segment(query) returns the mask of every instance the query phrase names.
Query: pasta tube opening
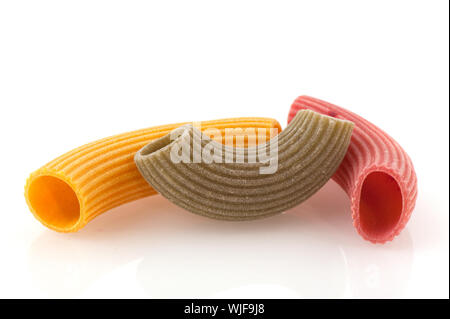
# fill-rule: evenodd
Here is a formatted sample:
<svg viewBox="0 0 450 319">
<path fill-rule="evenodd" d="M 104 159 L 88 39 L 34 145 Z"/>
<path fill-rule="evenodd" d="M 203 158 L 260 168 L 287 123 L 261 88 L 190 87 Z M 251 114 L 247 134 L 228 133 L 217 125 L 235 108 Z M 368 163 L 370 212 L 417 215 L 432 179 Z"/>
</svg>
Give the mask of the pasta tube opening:
<svg viewBox="0 0 450 319">
<path fill-rule="evenodd" d="M 34 215 L 45 225 L 50 225 L 61 229 L 68 230 L 76 226 L 80 219 L 80 203 L 77 195 L 71 186 L 64 180 L 54 176 L 48 175 L 39 175 L 31 179 L 27 189 L 29 205 Z"/>
<path fill-rule="evenodd" d="M 146 156 L 159 150 L 171 144 L 172 142 L 170 135 L 166 135 L 157 140 L 156 140 L 152 143 L 149 144 L 140 150 L 139 152 L 141 156 Z"/>
<path fill-rule="evenodd" d="M 369 236 L 373 238 L 383 238 L 388 235 L 391 231 L 398 223 L 402 214 L 403 200 L 401 190 L 396 180 L 389 174 L 379 171 L 375 171 L 368 174 L 363 181 L 361 187 L 360 192 L 359 213 L 361 225 L 361 230 Z"/>
</svg>

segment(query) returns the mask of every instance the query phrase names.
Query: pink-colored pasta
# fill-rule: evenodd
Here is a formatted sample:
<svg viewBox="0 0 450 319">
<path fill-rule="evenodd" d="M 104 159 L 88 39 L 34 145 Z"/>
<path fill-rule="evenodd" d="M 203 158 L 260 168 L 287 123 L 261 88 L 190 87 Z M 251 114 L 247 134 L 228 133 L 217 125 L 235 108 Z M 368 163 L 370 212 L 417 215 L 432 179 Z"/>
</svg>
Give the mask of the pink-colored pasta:
<svg viewBox="0 0 450 319">
<path fill-rule="evenodd" d="M 351 121 L 355 124 L 349 148 L 345 157 L 333 178 L 346 192 L 350 198 L 353 222 L 356 229 L 363 238 L 374 243 L 384 243 L 391 240 L 401 232 L 409 219 L 414 208 L 417 196 L 417 179 L 411 159 L 396 141 L 383 131 L 368 121 L 349 111 L 321 100 L 306 96 L 300 96 L 293 103 L 289 112 L 288 123 L 300 109 L 308 109 L 337 118 Z"/>
</svg>

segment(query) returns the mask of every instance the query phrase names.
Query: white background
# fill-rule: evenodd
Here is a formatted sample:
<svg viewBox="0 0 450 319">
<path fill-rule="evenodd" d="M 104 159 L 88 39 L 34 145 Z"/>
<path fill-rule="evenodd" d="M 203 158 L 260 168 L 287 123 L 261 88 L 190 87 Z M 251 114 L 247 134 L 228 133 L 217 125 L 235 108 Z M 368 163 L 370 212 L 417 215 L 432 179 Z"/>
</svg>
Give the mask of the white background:
<svg viewBox="0 0 450 319">
<path fill-rule="evenodd" d="M 314 297 L 449 297 L 449 82 L 448 1 L 294 1 L 89 1 L 0 1 L 0 48 L 1 168 L 0 297 Z M 159 196 L 143 199 L 112 210 L 99 217 L 76 234 L 60 234 L 44 228 L 28 211 L 23 196 L 23 187 L 28 174 L 55 157 L 77 146 L 106 136 L 140 128 L 174 122 L 244 116 L 262 116 L 276 118 L 285 127 L 290 104 L 300 94 L 308 94 L 348 108 L 383 128 L 401 144 L 413 159 L 419 180 L 419 195 L 416 208 L 406 229 L 392 242 L 385 245 L 374 245 L 360 238 L 352 227 L 348 199 L 333 181 L 308 201 L 282 215 L 264 220 L 244 223 L 218 222 L 187 213 Z"/>
</svg>

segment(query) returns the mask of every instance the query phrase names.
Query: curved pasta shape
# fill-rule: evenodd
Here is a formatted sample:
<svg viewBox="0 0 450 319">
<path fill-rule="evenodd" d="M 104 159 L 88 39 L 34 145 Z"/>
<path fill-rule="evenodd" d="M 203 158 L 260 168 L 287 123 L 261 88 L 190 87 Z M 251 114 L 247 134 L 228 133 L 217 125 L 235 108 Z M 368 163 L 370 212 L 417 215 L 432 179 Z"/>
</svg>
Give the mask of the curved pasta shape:
<svg viewBox="0 0 450 319">
<path fill-rule="evenodd" d="M 391 240 L 400 233 L 409 219 L 415 205 L 417 194 L 417 180 L 413 165 L 410 158 L 397 142 L 391 137 L 373 124 L 353 113 L 335 105 L 307 96 L 300 96 L 295 100 L 290 109 L 288 121 L 293 120 L 298 112 L 308 109 L 340 119 L 348 120 L 355 123 L 355 127 L 347 154 L 333 178 L 347 193 L 350 198 L 353 222 L 356 229 L 363 238 L 374 243 L 384 243 Z"/>
<path fill-rule="evenodd" d="M 196 214 L 218 219 L 231 220 L 250 220 L 274 215 L 295 206 L 308 198 L 326 183 L 337 169 L 347 150 L 354 124 L 348 121 L 339 120 L 310 111 L 305 110 L 298 113 L 286 129 L 266 143 L 247 148 L 233 148 L 213 141 L 192 126 L 184 126 L 144 147 L 135 156 L 135 162 L 141 173 L 154 189 L 171 201 L 181 207 Z M 188 148 L 186 161 L 177 162 L 177 157 L 187 144 Z M 269 172 L 265 171 L 276 161 L 277 170 Z M 204 154 L 214 154 L 208 161 L 203 160 Z M 195 157 L 199 158 L 200 152 L 202 156 L 201 162 L 192 162 Z M 275 145 L 279 148 L 274 153 Z M 231 164 L 227 159 L 233 159 Z"/>
<path fill-rule="evenodd" d="M 55 159 L 31 174 L 25 186 L 25 195 L 26 201 L 31 211 L 40 222 L 51 229 L 62 232 L 74 232 L 85 226 L 90 220 L 116 206 L 147 196 L 156 194 L 155 190 L 150 187 L 141 176 L 134 163 L 133 157 L 138 150 L 151 141 L 165 135 L 174 129 L 187 123 L 180 123 L 149 128 L 113 136 L 90 143 L 75 149 Z M 282 129 L 276 120 L 265 118 L 235 118 L 201 122 L 202 129 L 215 128 L 223 135 L 225 128 L 260 128 L 268 132 L 263 135 L 264 142 L 270 138 L 269 128 Z"/>
</svg>

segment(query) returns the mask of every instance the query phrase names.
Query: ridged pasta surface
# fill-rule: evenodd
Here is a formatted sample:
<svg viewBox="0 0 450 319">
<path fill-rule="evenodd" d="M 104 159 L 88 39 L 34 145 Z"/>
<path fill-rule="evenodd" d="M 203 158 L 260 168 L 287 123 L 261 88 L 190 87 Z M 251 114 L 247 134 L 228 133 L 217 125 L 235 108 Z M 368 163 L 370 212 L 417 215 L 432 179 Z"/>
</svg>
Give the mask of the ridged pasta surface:
<svg viewBox="0 0 450 319">
<path fill-rule="evenodd" d="M 211 140 L 192 126 L 180 127 L 174 135 L 180 137 L 173 139 L 168 135 L 151 143 L 135 154 L 135 160 L 140 172 L 153 188 L 174 203 L 194 213 L 218 219 L 233 220 L 247 220 L 270 216 L 284 211 L 306 200 L 328 181 L 341 163 L 349 144 L 353 126 L 351 122 L 337 119 L 314 112 L 306 110 L 298 113 L 285 130 L 268 142 L 255 147 L 243 148 L 231 148 Z M 195 155 L 199 155 L 208 146 L 209 153 L 216 154 L 215 161 L 192 162 Z M 185 145 L 189 146 L 190 157 L 185 161 L 174 161 L 173 154 L 178 154 Z M 269 173 L 262 173 L 260 168 L 268 168 L 272 159 L 277 168 Z M 254 159 L 260 154 L 267 154 L 264 162 Z M 273 152 L 274 142 L 277 146 L 277 150 Z M 226 158 L 232 158 L 232 162 L 226 162 Z"/>
<path fill-rule="evenodd" d="M 27 181 L 25 188 L 25 198 L 30 209 L 37 219 L 46 226 L 56 231 L 67 232 L 77 231 L 93 218 L 119 205 L 156 193 L 141 176 L 134 163 L 133 157 L 138 150 L 148 143 L 167 134 L 174 129 L 187 123 L 178 123 L 139 130 L 102 139 L 79 147 L 55 159 L 31 174 Z M 214 128 L 219 130 L 223 135 L 225 128 L 260 128 L 265 129 L 276 128 L 281 132 L 281 127 L 276 120 L 265 118 L 235 118 L 200 122 L 202 129 Z M 270 139 L 270 133 L 268 129 L 265 139 Z"/>
<path fill-rule="evenodd" d="M 290 109 L 288 121 L 292 121 L 296 114 L 302 110 L 308 109 L 340 119 L 344 119 L 354 122 L 355 126 L 348 151 L 339 168 L 332 178 L 347 192 L 350 198 L 353 222 L 359 234 L 364 238 L 374 243 L 383 243 L 391 240 L 400 233 L 409 219 L 414 208 L 417 196 L 417 179 L 411 159 L 398 143 L 386 133 L 365 119 L 345 109 L 321 100 L 306 96 L 301 96 L 295 100 Z"/>
</svg>

